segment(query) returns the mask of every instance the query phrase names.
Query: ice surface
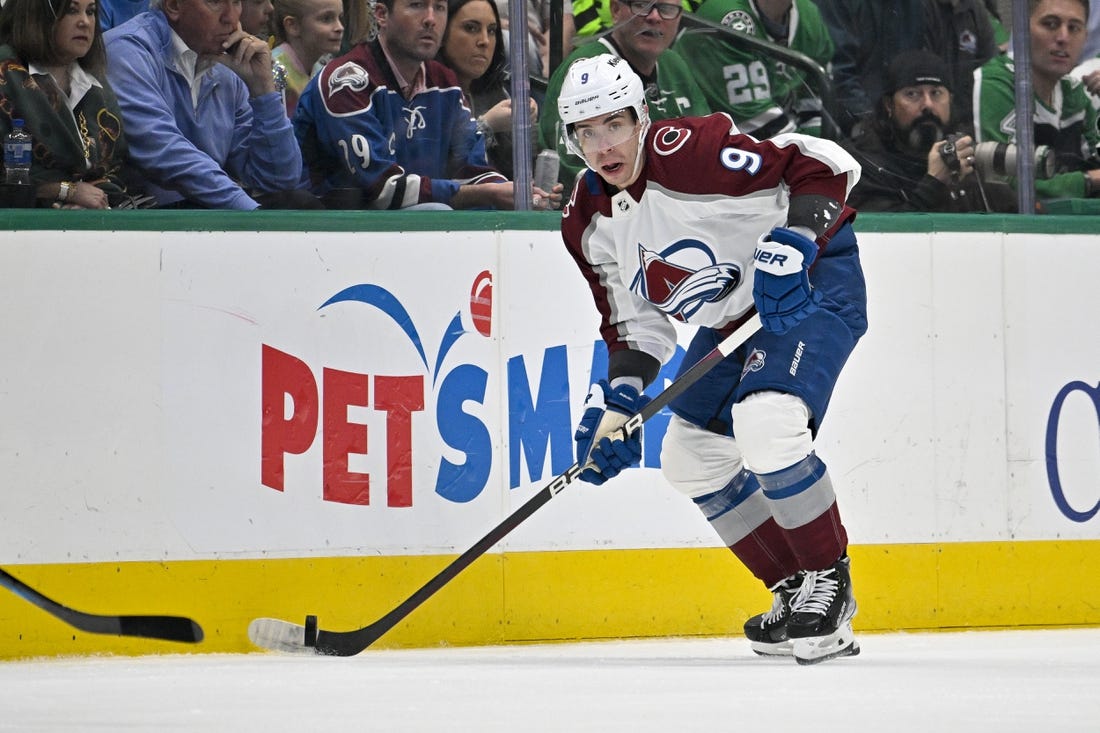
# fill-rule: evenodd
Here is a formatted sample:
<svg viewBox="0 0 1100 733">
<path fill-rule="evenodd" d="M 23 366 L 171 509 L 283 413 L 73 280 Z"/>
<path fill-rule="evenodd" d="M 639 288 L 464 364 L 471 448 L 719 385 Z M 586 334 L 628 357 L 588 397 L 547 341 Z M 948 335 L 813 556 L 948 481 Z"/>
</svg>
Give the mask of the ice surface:
<svg viewBox="0 0 1100 733">
<path fill-rule="evenodd" d="M 370 650 L 348 659 L 278 655 L 274 653 L 53 659 L 0 663 L 0 731 L 208 731 L 280 733 L 284 731 L 448 731 L 505 732 L 614 731 L 675 733 L 683 731 L 898 733 L 914 732 L 1019 733 L 1100 731 L 1100 629 L 861 635 L 862 655 L 803 668 L 790 660 L 755 657 L 742 639 L 681 639 L 418 650 Z"/>
</svg>

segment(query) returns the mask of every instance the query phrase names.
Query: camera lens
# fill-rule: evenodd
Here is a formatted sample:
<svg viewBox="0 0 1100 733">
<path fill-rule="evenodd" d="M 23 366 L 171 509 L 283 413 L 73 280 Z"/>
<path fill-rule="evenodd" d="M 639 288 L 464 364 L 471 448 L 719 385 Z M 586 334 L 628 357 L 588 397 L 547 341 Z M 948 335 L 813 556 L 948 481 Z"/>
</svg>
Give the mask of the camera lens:
<svg viewBox="0 0 1100 733">
<path fill-rule="evenodd" d="M 982 142 L 975 147 L 975 165 L 981 173 L 1003 176 L 1016 176 L 1017 154 L 1018 150 L 1016 145 L 994 142 Z M 1036 179 L 1048 179 L 1054 174 L 1055 158 L 1049 146 L 1041 145 L 1035 148 L 1034 169 Z"/>
</svg>

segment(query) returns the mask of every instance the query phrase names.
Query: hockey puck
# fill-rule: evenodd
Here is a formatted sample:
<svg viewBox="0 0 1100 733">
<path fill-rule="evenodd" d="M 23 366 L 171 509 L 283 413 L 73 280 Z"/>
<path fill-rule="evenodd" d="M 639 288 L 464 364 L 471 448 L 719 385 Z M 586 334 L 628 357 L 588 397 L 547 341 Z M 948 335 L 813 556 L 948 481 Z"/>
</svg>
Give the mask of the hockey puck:
<svg viewBox="0 0 1100 733">
<path fill-rule="evenodd" d="M 316 615 L 306 615 L 305 624 L 304 644 L 308 647 L 315 647 L 318 633 L 318 620 Z"/>
</svg>

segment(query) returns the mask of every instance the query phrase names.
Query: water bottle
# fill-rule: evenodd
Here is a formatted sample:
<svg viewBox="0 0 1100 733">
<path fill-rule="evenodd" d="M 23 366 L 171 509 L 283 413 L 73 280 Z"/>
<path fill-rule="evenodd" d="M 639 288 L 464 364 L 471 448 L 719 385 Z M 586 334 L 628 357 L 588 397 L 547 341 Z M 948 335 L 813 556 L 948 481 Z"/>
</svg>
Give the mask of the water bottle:
<svg viewBox="0 0 1100 733">
<path fill-rule="evenodd" d="M 30 174 L 33 142 L 32 137 L 24 128 L 24 121 L 20 119 L 12 119 L 13 128 L 4 139 L 4 181 L 8 184 L 23 184 L 28 185 L 32 182 Z"/>
<path fill-rule="evenodd" d="M 541 189 L 549 194 L 558 181 L 559 169 L 560 162 L 558 153 L 552 149 L 547 149 L 540 152 L 536 158 L 533 179 L 534 186 Z"/>
</svg>

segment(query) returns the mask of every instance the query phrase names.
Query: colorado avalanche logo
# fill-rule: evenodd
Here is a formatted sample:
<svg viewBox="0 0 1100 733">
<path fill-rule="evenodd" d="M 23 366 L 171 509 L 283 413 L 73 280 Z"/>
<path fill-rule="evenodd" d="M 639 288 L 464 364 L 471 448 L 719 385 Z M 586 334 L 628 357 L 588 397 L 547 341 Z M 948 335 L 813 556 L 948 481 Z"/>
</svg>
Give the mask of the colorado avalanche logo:
<svg viewBox="0 0 1100 733">
<path fill-rule="evenodd" d="M 359 65 L 353 62 L 346 62 L 334 70 L 328 78 L 328 86 L 330 95 L 342 89 L 347 88 L 356 92 L 365 90 L 369 83 L 369 77 L 367 71 Z"/>
<path fill-rule="evenodd" d="M 766 352 L 758 348 L 753 350 L 745 362 L 741 376 L 743 378 L 750 372 L 760 371 L 765 366 Z"/>
<path fill-rule="evenodd" d="M 716 262 L 711 249 L 698 240 L 687 239 L 678 241 L 661 252 L 649 250 L 639 243 L 639 269 L 630 287 L 632 291 L 672 317 L 687 322 L 704 305 L 721 301 L 737 287 L 741 280 L 741 270 L 736 264 Z"/>
</svg>

